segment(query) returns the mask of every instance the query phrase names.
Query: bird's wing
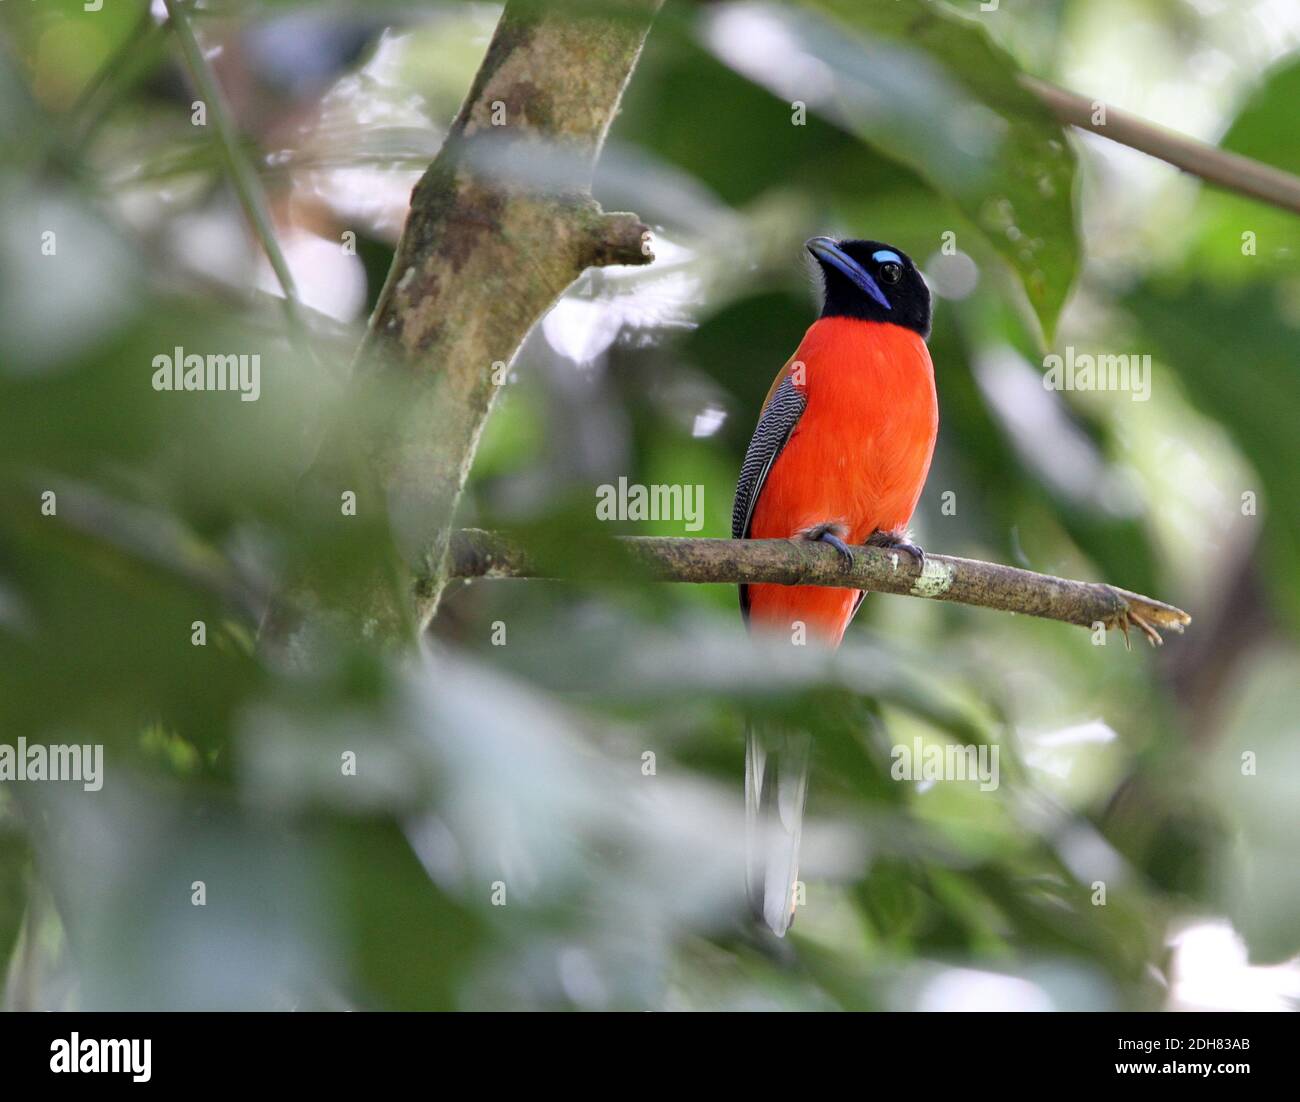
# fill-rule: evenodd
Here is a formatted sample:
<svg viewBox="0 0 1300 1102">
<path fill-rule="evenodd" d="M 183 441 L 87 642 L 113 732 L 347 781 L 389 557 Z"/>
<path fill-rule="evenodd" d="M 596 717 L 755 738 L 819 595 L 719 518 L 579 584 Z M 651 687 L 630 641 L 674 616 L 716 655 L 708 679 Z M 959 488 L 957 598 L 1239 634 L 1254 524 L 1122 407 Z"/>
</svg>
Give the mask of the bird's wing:
<svg viewBox="0 0 1300 1102">
<path fill-rule="evenodd" d="M 806 406 L 805 395 L 795 386 L 788 363 L 770 393 L 746 452 L 738 481 L 732 516 L 732 539 L 748 538 L 753 513 L 770 469 L 792 434 Z M 743 615 L 748 616 L 748 589 L 743 584 L 740 588 L 740 602 Z"/>
</svg>

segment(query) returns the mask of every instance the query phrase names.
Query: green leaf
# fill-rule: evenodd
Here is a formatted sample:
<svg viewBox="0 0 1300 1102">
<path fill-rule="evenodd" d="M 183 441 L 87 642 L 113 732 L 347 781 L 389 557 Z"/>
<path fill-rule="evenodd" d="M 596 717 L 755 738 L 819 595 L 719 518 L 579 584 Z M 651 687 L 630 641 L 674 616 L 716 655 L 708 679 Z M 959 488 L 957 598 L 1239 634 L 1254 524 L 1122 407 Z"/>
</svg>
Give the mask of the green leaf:
<svg viewBox="0 0 1300 1102">
<path fill-rule="evenodd" d="M 1294 674 L 1295 652 L 1278 648 L 1242 670 L 1229 695 L 1220 744 L 1202 763 L 1203 784 L 1213 794 L 1214 804 L 1229 818 L 1232 830 L 1219 832 L 1226 840 L 1220 858 L 1209 871 L 1217 882 L 1217 902 L 1247 943 L 1253 963 L 1280 963 L 1300 952 L 1300 933 L 1295 918 L 1300 902 L 1300 878 L 1293 855 L 1295 834 L 1300 827 L 1300 815 L 1295 798 L 1295 778 L 1300 770 L 1300 747 L 1294 737 L 1296 711 L 1300 704 Z"/>
<path fill-rule="evenodd" d="M 1057 523 L 1109 582 L 1143 593 L 1159 589 L 1152 546 L 1142 517 L 1113 513 L 1098 500 L 1073 493 L 1043 472 L 1042 465 L 1019 454 L 1006 419 L 996 415 L 976 376 L 976 359 L 1001 343 L 1029 357 L 1029 336 L 992 294 L 980 293 L 937 313 L 930 345 L 935 363 L 945 365 L 939 388 L 941 411 L 940 448 L 954 457 L 947 462 L 962 482 L 959 495 L 978 504 L 973 511 L 978 538 L 998 540 L 1001 555 L 1028 568 L 1053 571 L 1054 563 L 1035 559 L 1034 552 L 1055 544 L 1054 534 Z M 1080 435 L 1098 454 L 1098 467 L 1103 470 L 1109 427 L 1076 409 L 1070 415 Z"/>
<path fill-rule="evenodd" d="M 328 828 L 332 854 L 328 885 L 333 912 L 341 918 L 349 949 L 350 982 L 361 1005 L 393 1010 L 444 1010 L 456 1008 L 456 989 L 473 962 L 473 953 L 483 935 L 482 923 L 471 913 L 436 889 L 398 830 L 385 822 L 349 822 L 338 820 Z"/>
<path fill-rule="evenodd" d="M 1080 263 L 1073 207 L 1076 161 L 1063 131 L 1041 104 L 1018 84 L 1016 63 L 976 23 L 923 0 L 865 4 L 858 0 L 809 0 L 809 6 L 825 11 L 865 37 L 856 42 L 806 16 L 789 19 L 788 28 L 801 34 L 797 43 L 829 66 L 835 78 L 828 108 L 861 137 L 916 172 L 941 195 L 953 200 L 1016 272 L 1049 340 Z"/>
<path fill-rule="evenodd" d="M 1295 129 L 1295 104 L 1300 98 L 1300 59 L 1292 57 L 1270 72 L 1242 109 L 1222 142 L 1222 147 L 1293 173 L 1300 173 L 1300 149 L 1294 141 Z"/>
<path fill-rule="evenodd" d="M 1189 265 L 1219 283 L 1257 280 L 1267 272 L 1290 275 L 1300 254 L 1300 220 L 1293 214 L 1249 198 L 1206 187 L 1202 192 L 1197 205 L 1197 230 Z M 1296 105 L 1300 100 L 1300 60 L 1293 59 L 1272 70 L 1246 102 L 1220 144 L 1223 148 L 1294 174 L 1300 174 L 1300 143 L 1296 142 Z"/>
<path fill-rule="evenodd" d="M 1262 485 L 1240 487 L 1256 494 L 1258 513 L 1265 521 L 1264 543 L 1270 566 L 1269 578 L 1283 598 L 1295 624 L 1300 625 L 1300 503 L 1295 494 L 1295 472 L 1300 469 L 1300 436 L 1296 433 L 1295 412 L 1300 406 L 1300 379 L 1294 367 L 1298 324 L 1285 311 L 1282 295 L 1268 282 L 1221 290 L 1198 280 L 1182 286 L 1148 284 L 1137 287 L 1123 302 L 1139 322 L 1154 352 L 1177 373 L 1197 407 L 1226 427 L 1259 476 Z M 1222 520 L 1241 520 L 1239 515 Z"/>
</svg>

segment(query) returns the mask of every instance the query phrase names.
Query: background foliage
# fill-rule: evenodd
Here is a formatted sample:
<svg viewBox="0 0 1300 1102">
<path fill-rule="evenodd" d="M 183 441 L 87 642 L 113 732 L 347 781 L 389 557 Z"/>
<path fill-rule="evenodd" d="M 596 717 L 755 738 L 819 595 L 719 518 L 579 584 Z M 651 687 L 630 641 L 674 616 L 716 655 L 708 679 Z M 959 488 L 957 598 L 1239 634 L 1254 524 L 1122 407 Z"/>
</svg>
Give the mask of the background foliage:
<svg viewBox="0 0 1300 1102">
<path fill-rule="evenodd" d="M 467 90 L 499 10 L 488 4 L 208 3 L 194 18 L 306 305 L 311 356 L 286 335 L 273 274 L 240 213 L 214 123 L 196 128 L 177 42 L 138 2 L 88 13 L 70 0 L 0 9 L 0 739 L 105 744 L 106 785 L 0 786 L 0 951 L 10 1008 L 1123 1008 L 1291 1005 L 1300 997 L 1297 838 L 1300 587 L 1297 219 L 1202 185 L 1136 153 L 1063 131 L 1016 82 L 1027 71 L 1296 173 L 1300 20 L 1274 0 L 1215 7 L 1172 0 L 955 3 L 668 4 L 652 33 L 602 161 L 596 196 L 657 226 L 656 264 L 587 274 L 529 338 L 476 461 L 463 522 L 504 528 L 575 557 L 610 535 L 593 517 L 595 487 L 619 480 L 704 486 L 705 535 L 726 535 L 734 477 L 764 392 L 817 309 L 801 241 L 822 232 L 884 238 L 914 255 L 934 286 L 941 441 L 915 527 L 923 546 L 1146 591 L 1192 611 L 1192 632 L 1155 653 L 1064 626 L 912 600 L 873 596 L 836 660 L 751 648 L 728 587 L 488 582 L 458 589 L 442 609 L 427 659 L 414 669 L 350 640 L 332 640 L 318 668 L 286 670 L 253 649 L 259 615 L 274 578 L 307 563 L 344 581 L 390 550 L 379 509 L 348 519 L 292 503 L 389 264 L 409 191 Z M 753 930 L 740 899 L 742 718 L 746 709 L 817 718 L 804 872 L 809 902 L 781 944 Z M 151 360 L 178 347 L 262 355 L 262 400 L 154 393 Z M 1003 757 L 1000 789 L 891 781 L 889 747 L 914 740 L 997 744 Z M 1152 397 L 1043 390 L 1042 356 L 1065 350 L 1152 356 Z M 680 521 L 626 526 L 628 532 L 686 535 Z M 339 776 L 342 752 L 358 753 L 358 776 Z M 40 515 L 44 490 L 59 493 L 58 517 Z M 190 645 L 194 620 L 208 624 L 208 646 Z"/>
</svg>

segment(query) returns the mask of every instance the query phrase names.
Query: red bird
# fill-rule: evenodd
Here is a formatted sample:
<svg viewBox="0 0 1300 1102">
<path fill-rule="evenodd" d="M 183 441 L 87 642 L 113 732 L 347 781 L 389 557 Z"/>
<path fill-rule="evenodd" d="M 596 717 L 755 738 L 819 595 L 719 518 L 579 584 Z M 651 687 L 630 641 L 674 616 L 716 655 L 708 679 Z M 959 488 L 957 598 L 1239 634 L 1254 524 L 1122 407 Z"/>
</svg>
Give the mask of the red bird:
<svg viewBox="0 0 1300 1102">
<path fill-rule="evenodd" d="M 930 465 L 939 422 L 933 370 L 926 343 L 931 323 L 931 297 L 920 272 L 903 252 L 881 242 L 814 237 L 806 246 L 820 267 L 824 286 L 823 310 L 770 388 L 741 470 L 733 512 L 732 538 L 800 538 L 829 543 L 850 563 L 852 543 L 901 549 L 923 562 L 923 552 L 906 538 Z M 748 890 L 753 911 L 780 937 L 792 922 L 802 815 L 807 786 L 810 744 L 807 733 L 761 730 L 751 725 L 746 747 L 746 795 L 749 851 Z M 760 584 L 740 586 L 740 609 L 751 631 L 776 633 L 796 644 L 808 639 L 836 648 L 866 595 L 858 589 Z"/>
</svg>

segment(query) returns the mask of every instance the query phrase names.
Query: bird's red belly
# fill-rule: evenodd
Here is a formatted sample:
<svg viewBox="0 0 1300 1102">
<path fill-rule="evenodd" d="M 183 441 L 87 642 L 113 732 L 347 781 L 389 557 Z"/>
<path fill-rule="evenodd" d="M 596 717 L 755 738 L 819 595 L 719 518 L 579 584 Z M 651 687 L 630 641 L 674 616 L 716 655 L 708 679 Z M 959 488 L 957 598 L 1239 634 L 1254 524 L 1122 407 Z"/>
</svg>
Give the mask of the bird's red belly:
<svg viewBox="0 0 1300 1102">
<path fill-rule="evenodd" d="M 826 333 L 827 320 L 813 326 L 797 354 L 806 365 L 806 408 L 791 437 L 770 470 L 753 513 L 750 538 L 789 538 L 825 524 L 837 525 L 837 532 L 848 544 L 863 544 L 875 531 L 902 532 L 909 524 L 928 473 L 937 429 L 937 407 L 930 358 L 920 337 L 901 328 L 835 319 L 840 325 Z M 795 634 L 801 622 L 810 636 L 837 645 L 852 616 L 860 591 L 827 587 L 759 585 L 749 587 L 750 623 Z"/>
</svg>

